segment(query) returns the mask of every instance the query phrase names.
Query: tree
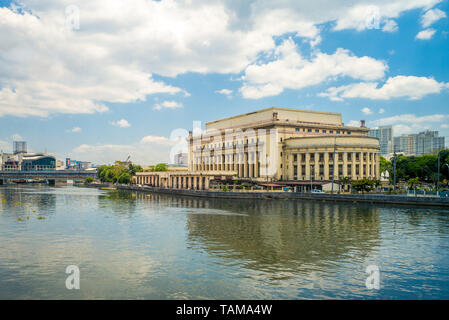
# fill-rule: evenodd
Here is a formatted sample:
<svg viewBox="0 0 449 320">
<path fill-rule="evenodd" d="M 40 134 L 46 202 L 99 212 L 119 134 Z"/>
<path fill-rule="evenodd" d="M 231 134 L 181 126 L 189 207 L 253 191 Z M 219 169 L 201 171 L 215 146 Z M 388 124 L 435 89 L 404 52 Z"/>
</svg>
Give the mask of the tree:
<svg viewBox="0 0 449 320">
<path fill-rule="evenodd" d="M 361 191 L 362 193 L 367 192 L 369 192 L 374 188 L 375 184 L 375 180 L 366 179 L 362 179 L 360 180 L 353 180 L 351 183 L 352 188 L 357 191 Z"/>
<path fill-rule="evenodd" d="M 420 183 L 420 181 L 418 177 L 414 177 L 416 178 L 412 178 L 407 181 L 409 188 L 410 189 L 415 189 Z"/>
<path fill-rule="evenodd" d="M 88 177 L 85 179 L 85 183 L 91 183 L 95 180 L 91 177 Z"/>
<path fill-rule="evenodd" d="M 118 178 L 118 180 L 117 178 L 118 183 L 123 184 L 129 184 L 131 180 L 131 175 L 127 172 L 122 172 Z"/>
<path fill-rule="evenodd" d="M 351 182 L 351 178 L 349 177 L 340 177 L 339 180 L 342 185 L 343 185 L 343 189 L 345 189 L 345 186 L 349 185 Z"/>
<path fill-rule="evenodd" d="M 161 163 L 157 164 L 154 168 L 154 171 L 159 172 L 164 171 L 168 171 L 168 164 L 166 163 Z"/>
</svg>

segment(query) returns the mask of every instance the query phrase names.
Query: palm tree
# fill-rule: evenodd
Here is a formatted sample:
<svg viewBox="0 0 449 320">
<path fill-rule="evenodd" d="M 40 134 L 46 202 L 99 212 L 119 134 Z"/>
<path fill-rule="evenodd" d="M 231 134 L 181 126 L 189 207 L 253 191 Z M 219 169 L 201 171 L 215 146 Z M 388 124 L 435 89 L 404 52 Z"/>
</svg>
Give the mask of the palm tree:
<svg viewBox="0 0 449 320">
<path fill-rule="evenodd" d="M 339 179 L 341 184 L 343 185 L 343 189 L 345 189 L 345 186 L 350 184 L 351 180 L 351 178 L 349 177 L 340 177 Z"/>
</svg>

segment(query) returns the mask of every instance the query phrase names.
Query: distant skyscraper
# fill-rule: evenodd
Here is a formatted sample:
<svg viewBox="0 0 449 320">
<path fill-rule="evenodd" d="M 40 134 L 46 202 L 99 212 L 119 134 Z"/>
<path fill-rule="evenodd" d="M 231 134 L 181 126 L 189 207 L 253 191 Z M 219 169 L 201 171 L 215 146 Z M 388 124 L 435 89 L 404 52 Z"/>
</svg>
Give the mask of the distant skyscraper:
<svg viewBox="0 0 449 320">
<path fill-rule="evenodd" d="M 27 143 L 24 141 L 14 141 L 13 144 L 13 152 L 14 154 L 27 153 Z"/>
<path fill-rule="evenodd" d="M 174 156 L 174 161 L 176 165 L 181 166 L 187 166 L 188 164 L 188 153 L 179 153 Z"/>
<path fill-rule="evenodd" d="M 439 131 L 434 131 L 426 130 L 428 131 L 421 132 L 413 135 L 414 152 L 416 155 L 420 155 L 432 153 L 437 150 L 443 149 L 445 146 L 445 137 L 439 137 Z"/>
<path fill-rule="evenodd" d="M 393 126 L 380 126 L 380 127 L 373 129 L 372 129 L 368 132 L 368 136 L 375 137 L 379 139 L 380 147 L 380 154 L 385 155 L 387 155 L 394 152 L 393 130 Z"/>
<path fill-rule="evenodd" d="M 394 137 L 394 152 L 397 153 L 403 153 L 406 155 L 411 155 L 415 154 L 414 143 L 413 135 L 410 135 L 404 134 L 398 137 Z"/>
</svg>

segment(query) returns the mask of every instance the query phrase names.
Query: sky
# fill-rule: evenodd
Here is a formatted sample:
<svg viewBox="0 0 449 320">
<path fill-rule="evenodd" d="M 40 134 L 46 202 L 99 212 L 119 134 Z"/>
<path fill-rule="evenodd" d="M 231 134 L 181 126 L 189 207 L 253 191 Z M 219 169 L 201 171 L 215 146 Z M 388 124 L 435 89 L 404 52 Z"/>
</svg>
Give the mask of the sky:
<svg viewBox="0 0 449 320">
<path fill-rule="evenodd" d="M 329 0 L 306 1 L 298 0 L 256 0 L 248 1 L 226 0 L 113 0 L 57 0 L 0 0 L 0 150 L 11 152 L 13 139 L 27 141 L 29 151 L 47 152 L 62 160 L 68 157 L 97 164 L 110 163 L 131 157 L 131 161 L 144 165 L 170 161 L 170 156 L 182 149 L 178 138 L 192 129 L 194 121 L 205 122 L 273 106 L 342 113 L 344 124 L 358 126 L 361 119 L 366 120 L 367 126 L 394 125 L 394 135 L 420 132 L 427 129 L 438 130 L 449 145 L 449 5 L 447 0 L 379 0 L 375 1 Z"/>
</svg>

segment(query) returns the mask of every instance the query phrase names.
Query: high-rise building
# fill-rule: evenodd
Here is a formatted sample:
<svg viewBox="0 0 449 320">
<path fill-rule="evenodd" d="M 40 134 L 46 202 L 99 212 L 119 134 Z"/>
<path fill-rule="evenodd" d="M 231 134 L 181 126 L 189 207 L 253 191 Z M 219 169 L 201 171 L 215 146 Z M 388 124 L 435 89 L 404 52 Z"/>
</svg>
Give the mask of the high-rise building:
<svg viewBox="0 0 449 320">
<path fill-rule="evenodd" d="M 413 135 L 411 135 L 403 134 L 403 135 L 396 137 L 394 137 L 394 152 L 397 153 L 403 153 L 406 155 L 411 155 L 415 154 L 414 142 Z"/>
<path fill-rule="evenodd" d="M 387 155 L 394 152 L 393 128 L 392 126 L 391 126 L 380 126 L 377 128 L 369 130 L 368 135 L 368 136 L 377 138 L 379 139 L 380 147 L 380 154 L 383 155 Z"/>
<path fill-rule="evenodd" d="M 174 156 L 174 164 L 176 164 L 178 166 L 187 166 L 188 164 L 188 153 L 179 153 Z"/>
<path fill-rule="evenodd" d="M 14 141 L 13 144 L 13 152 L 14 154 L 27 153 L 27 143 L 24 141 Z"/>
<path fill-rule="evenodd" d="M 428 154 L 433 152 L 437 150 L 443 149 L 445 145 L 445 137 L 439 137 L 439 131 L 434 131 L 427 130 L 413 135 L 414 153 L 415 155 L 419 155 Z"/>
</svg>

